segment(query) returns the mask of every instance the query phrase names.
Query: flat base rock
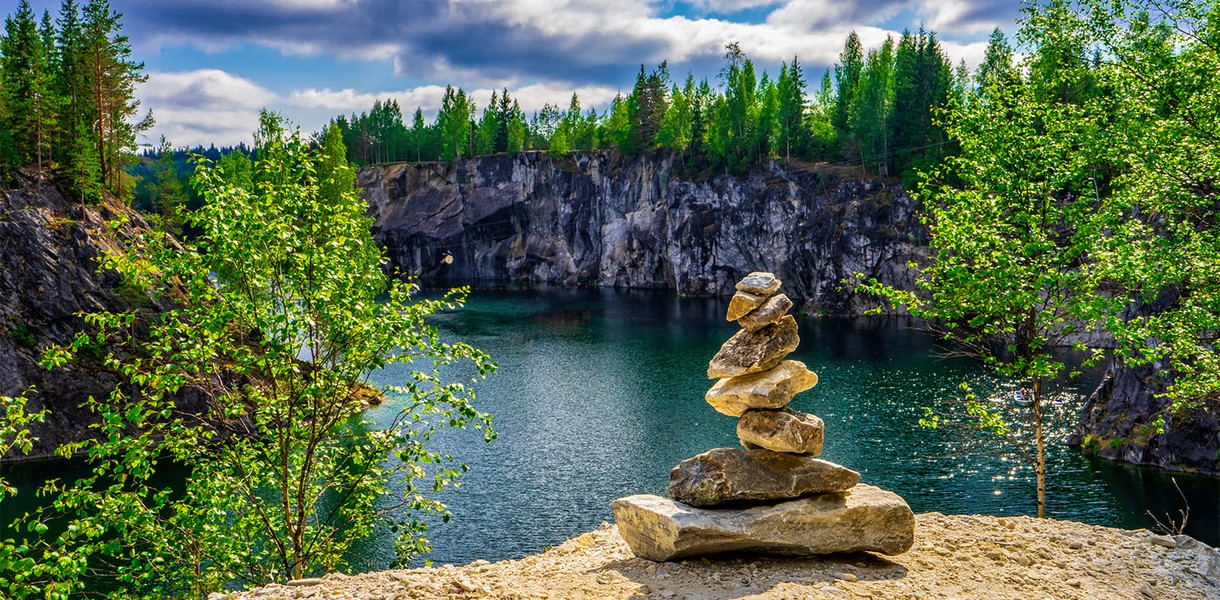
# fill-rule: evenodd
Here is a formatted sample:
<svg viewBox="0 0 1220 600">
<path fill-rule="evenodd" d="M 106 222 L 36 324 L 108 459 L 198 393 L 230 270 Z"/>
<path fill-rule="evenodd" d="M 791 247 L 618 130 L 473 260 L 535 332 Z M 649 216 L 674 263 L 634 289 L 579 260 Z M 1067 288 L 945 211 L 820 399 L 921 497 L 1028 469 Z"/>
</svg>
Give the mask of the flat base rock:
<svg viewBox="0 0 1220 600">
<path fill-rule="evenodd" d="M 743 551 L 798 556 L 867 551 L 890 555 L 901 554 L 913 546 L 916 519 L 906 502 L 896 494 L 870 485 L 858 485 L 848 492 L 825 494 L 775 504 L 736 509 L 701 509 L 654 495 L 633 495 L 613 501 L 614 516 L 621 535 L 636 556 L 650 560 L 665 561 L 701 555 Z"/>
<path fill-rule="evenodd" d="M 745 450 L 734 448 L 717 448 L 683 461 L 671 470 L 667 493 L 672 499 L 694 506 L 709 507 L 731 502 L 773 502 L 793 499 L 808 495 L 849 490 L 859 482 L 859 473 L 835 463 L 808 456 L 775 452 L 763 449 Z"/>
</svg>

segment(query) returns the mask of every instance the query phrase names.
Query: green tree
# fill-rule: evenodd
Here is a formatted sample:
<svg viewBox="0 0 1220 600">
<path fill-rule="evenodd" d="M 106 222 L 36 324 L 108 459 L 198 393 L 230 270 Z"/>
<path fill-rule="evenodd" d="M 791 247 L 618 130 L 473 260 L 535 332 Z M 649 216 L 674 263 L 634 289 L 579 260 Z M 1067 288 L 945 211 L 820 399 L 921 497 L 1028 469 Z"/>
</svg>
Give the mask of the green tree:
<svg viewBox="0 0 1220 600">
<path fill-rule="evenodd" d="M 883 175 L 889 175 L 890 154 L 889 123 L 893 109 L 895 93 L 894 87 L 895 67 L 894 43 L 892 38 L 887 38 L 881 49 L 869 51 L 852 107 L 850 125 L 854 144 L 859 148 L 861 165 Z"/>
<path fill-rule="evenodd" d="M 501 120 L 500 103 L 498 91 L 493 90 L 488 104 L 485 108 L 477 128 L 477 139 L 476 146 L 478 154 L 486 155 L 504 150 L 497 150 L 497 142 L 500 131 L 507 131 Z"/>
<path fill-rule="evenodd" d="M 159 155 L 154 167 L 155 189 L 155 210 L 160 214 L 162 231 L 174 235 L 181 235 L 181 213 L 187 198 L 186 190 L 179 178 L 178 169 L 174 159 L 174 152 L 166 138 L 162 136 L 157 150 Z"/>
<path fill-rule="evenodd" d="M 844 48 L 840 54 L 840 63 L 834 67 L 834 77 L 836 88 L 836 103 L 831 124 L 844 133 L 850 132 L 851 110 L 864 68 L 864 55 L 860 40 L 857 33 L 853 30 L 845 41 Z"/>
<path fill-rule="evenodd" d="M 1212 40 L 1220 39 L 1220 11 L 1216 4 L 1090 1 L 1074 6 L 1059 2 L 1030 6 L 1018 39 L 1025 39 L 1028 80 L 984 87 L 985 101 L 959 104 L 947 118 L 947 133 L 960 147 L 960 155 L 948 159 L 943 170 L 929 170 L 920 189 L 935 255 L 921 270 L 920 293 L 900 292 L 872 283 L 868 286 L 929 320 L 1002 373 L 1032 390 L 1029 411 L 1007 412 L 969 395 L 964 416 L 1017 445 L 1036 473 L 1038 516 L 1046 514 L 1046 423 L 1056 412 L 1055 387 L 1074 375 L 1054 349 L 1069 345 L 1089 352 L 1085 367 L 1099 359 L 1102 349 L 1088 348 L 1077 334 L 1105 328 L 1120 342 L 1114 353 L 1120 364 L 1155 364 L 1167 391 L 1164 412 L 1137 426 L 1152 432 L 1177 422 L 1189 427 L 1182 413 L 1219 410 L 1220 364 L 1215 348 L 1220 327 L 1220 245 L 1216 240 L 1220 153 L 1220 105 L 1214 93 L 1220 55 Z M 1017 425 L 1026 416 L 1028 429 Z"/>
<path fill-rule="evenodd" d="M 602 146 L 614 148 L 625 153 L 630 149 L 631 124 L 628 114 L 627 101 L 621 94 L 617 94 L 603 116 L 600 131 Z"/>
<path fill-rule="evenodd" d="M 1098 246 L 1094 253 L 1095 279 L 1127 304 L 1123 312 L 1113 311 L 1105 324 L 1122 343 L 1116 354 L 1121 365 L 1156 365 L 1160 382 L 1168 387 L 1157 416 L 1142 425 L 1161 432 L 1167 426 L 1194 427 L 1190 416 L 1220 411 L 1220 264 L 1220 240 L 1217 215 L 1220 201 L 1220 99 L 1216 94 L 1220 60 L 1220 7 L 1216 1 L 1159 3 L 1143 0 L 1113 2 L 1085 1 L 1083 13 L 1066 18 L 1055 5 L 1031 15 L 1031 25 L 1046 28 L 1054 37 L 1030 31 L 1032 40 L 1070 39 L 1073 46 L 1090 48 L 1105 59 L 1087 74 L 1060 68 L 1061 81 L 1044 82 L 1066 103 L 1078 102 L 1109 115 L 1105 144 L 1108 165 L 1093 171 L 1098 184 L 1093 193 L 1104 201 Z M 1105 94 L 1083 93 L 1079 86 L 1083 80 Z M 1042 90 L 1041 97 L 1056 97 Z"/>
<path fill-rule="evenodd" d="M 670 94 L 671 99 L 659 131 L 656 137 L 656 144 L 660 148 L 678 152 L 684 152 L 690 144 L 692 121 L 692 107 L 687 95 L 675 85 Z M 692 80 L 688 77 L 688 83 Z"/>
<path fill-rule="evenodd" d="M 1013 50 L 1009 44 L 1003 32 L 997 27 L 991 34 L 985 52 L 983 62 L 979 65 L 975 78 L 977 82 L 977 93 L 984 97 L 987 93 L 987 89 L 993 86 L 1012 84 L 1019 80 L 1019 75 L 1013 63 Z"/>
<path fill-rule="evenodd" d="M 657 135 L 661 128 L 669 104 L 668 91 L 671 84 L 666 61 L 661 63 L 653 72 L 647 74 L 642 64 L 633 90 L 627 98 L 627 110 L 631 126 L 630 135 L 630 151 L 636 153 L 652 151 L 655 147 Z"/>
<path fill-rule="evenodd" d="M 894 148 L 893 172 L 903 175 L 908 182 L 912 182 L 914 171 L 921 168 L 930 168 L 949 154 L 948 139 L 934 116 L 937 111 L 947 106 L 952 80 L 952 70 L 933 33 L 920 30 L 918 34 L 904 33 L 895 55 L 894 84 L 894 103 L 889 127 L 892 144 Z"/>
<path fill-rule="evenodd" d="M 1095 289 L 1081 269 L 1097 233 L 1094 216 L 1098 208 L 1090 183 L 1080 172 L 1098 159 L 1100 117 L 1068 105 L 1043 105 L 1024 88 L 1002 88 L 991 105 L 971 104 L 961 108 L 952 117 L 948 134 L 961 143 L 961 154 L 948 160 L 943 171 L 931 171 L 917 192 L 927 209 L 922 219 L 928 228 L 934 255 L 921 269 L 918 284 L 923 294 L 885 288 L 874 282 L 868 289 L 886 295 L 916 316 L 937 324 L 938 330 L 1000 373 L 1032 391 L 1030 410 L 1007 412 L 971 395 L 967 397 L 964 414 L 1012 444 L 1018 455 L 1025 458 L 1035 473 L 1038 517 L 1046 517 L 1046 420 L 1058 387 L 1072 374 L 1055 349 L 1070 343 L 1081 325 L 1098 319 Z M 943 186 L 945 180 L 961 180 L 961 187 Z M 1013 423 L 1025 419 L 1025 428 Z"/>
<path fill-rule="evenodd" d="M 723 100 L 714 112 L 711 149 L 730 172 L 741 172 L 759 159 L 757 140 L 758 116 L 759 112 L 758 83 L 753 64 L 744 54 L 737 43 L 731 43 L 726 46 L 725 65 L 719 73 L 725 90 Z"/>
<path fill-rule="evenodd" d="M 514 104 L 514 111 L 512 116 L 507 125 L 507 142 L 506 151 L 514 155 L 523 151 L 527 148 L 528 129 L 523 114 L 518 105 Z"/>
<path fill-rule="evenodd" d="M 124 380 L 108 398 L 90 399 L 85 405 L 99 415 L 97 439 L 65 447 L 62 454 L 85 450 L 92 473 L 55 491 L 54 507 L 69 518 L 64 531 L 46 545 L 74 549 L 95 575 L 111 577 L 127 597 L 201 596 L 234 582 L 246 586 L 343 570 L 350 546 L 382 524 L 396 533 L 400 558 L 427 548 L 419 513 L 445 508 L 424 492 L 442 488 L 461 471 L 426 444 L 437 426 L 476 424 L 490 437 L 486 416 L 475 410 L 468 387 L 440 379 L 439 366 L 468 359 L 474 376 L 482 376 L 494 369 L 483 353 L 461 342 L 445 342 L 423 318 L 460 300 L 458 293 L 439 300 L 413 300 L 413 284 L 386 278 L 382 254 L 371 237 L 365 202 L 350 184 L 353 176 L 333 127 L 326 132 L 321 148 L 313 148 L 272 114 L 264 112 L 251 179 L 241 178 L 219 165 L 200 164 L 192 181 L 205 203 L 186 218 L 200 235 L 179 245 L 157 235 L 133 242 L 135 246 L 108 256 L 104 263 L 169 308 L 156 317 L 146 309 L 87 316 L 95 331 L 78 335 L 71 348 L 52 349 L 44 360 L 50 366 L 62 364 L 74 349 L 109 338 L 127 349 L 104 359 Z M 360 416 L 377 392 L 368 386 L 368 375 L 394 362 L 415 370 L 403 387 L 388 389 L 399 412 L 386 429 L 372 429 Z M 151 479 L 158 466 L 170 462 L 191 466 L 191 475 L 175 490 Z M 207 410 L 189 415 L 177 402 L 186 388 L 203 399 Z"/>
<path fill-rule="evenodd" d="M 444 94 L 441 108 L 435 120 L 440 134 L 440 155 L 442 159 L 451 163 L 461 156 L 469 156 L 472 144 L 473 120 L 476 108 L 474 104 L 461 88 L 455 89 L 449 85 Z"/>
<path fill-rule="evenodd" d="M 48 160 L 54 135 L 57 102 L 54 95 L 51 55 L 53 48 L 48 48 L 28 0 L 20 0 L 16 13 L 5 18 L 5 35 L 0 41 L 0 72 L 3 76 L 3 83 L 0 87 L 4 95 L 3 101 L 8 113 L 8 121 L 16 149 L 23 160 L 35 163 L 41 170 L 44 158 Z M 44 21 L 49 23 L 49 16 Z"/>
<path fill-rule="evenodd" d="M 143 63 L 132 60 L 129 37 L 122 34 L 121 14 L 111 10 L 108 0 L 90 0 L 83 10 L 81 28 L 81 68 L 86 100 L 80 108 L 80 119 L 90 126 L 104 188 L 111 193 L 121 197 L 128 191 L 124 176 L 124 157 L 136 149 L 136 134 L 151 127 L 154 123 L 150 113 L 136 123 L 128 122 L 139 111 L 139 102 L 134 95 L 136 86 L 146 81 Z"/>
<path fill-rule="evenodd" d="M 82 53 L 83 33 L 79 7 L 74 0 L 62 0 L 60 12 L 56 21 L 57 33 L 53 61 L 55 77 L 54 85 L 56 94 L 62 102 L 56 158 L 63 172 L 73 173 L 77 156 L 77 134 L 81 129 L 84 82 L 82 67 Z"/>
<path fill-rule="evenodd" d="M 805 97 L 806 84 L 798 58 L 794 56 L 791 63 L 783 65 L 777 82 L 778 104 L 776 119 L 777 125 L 777 149 L 782 150 L 784 157 L 790 159 L 794 147 L 799 155 L 805 151 L 808 140 L 809 130 L 805 122 L 807 103 Z"/>
</svg>

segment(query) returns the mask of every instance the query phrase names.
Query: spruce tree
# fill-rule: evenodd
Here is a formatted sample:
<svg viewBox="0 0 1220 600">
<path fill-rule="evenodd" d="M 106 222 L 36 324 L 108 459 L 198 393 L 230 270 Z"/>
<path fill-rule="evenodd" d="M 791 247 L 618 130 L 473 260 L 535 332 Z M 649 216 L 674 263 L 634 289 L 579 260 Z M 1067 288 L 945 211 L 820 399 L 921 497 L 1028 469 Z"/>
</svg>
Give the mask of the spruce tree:
<svg viewBox="0 0 1220 600">
<path fill-rule="evenodd" d="M 28 0 L 21 0 L 15 13 L 5 19 L 5 34 L 0 43 L 0 65 L 3 75 L 3 91 L 9 129 L 12 133 L 16 153 L 23 162 L 34 163 L 40 170 L 50 148 L 54 125 L 54 107 L 50 56 Z"/>
<path fill-rule="evenodd" d="M 990 36 L 983 61 L 979 66 L 976 74 L 977 88 L 979 95 L 986 96 L 988 87 L 1010 84 L 1018 80 L 1019 76 L 1013 64 L 1013 50 L 1009 44 L 1003 32 L 997 27 Z"/>
<path fill-rule="evenodd" d="M 808 131 L 804 123 L 806 107 L 805 92 L 806 85 L 798 58 L 794 56 L 790 64 L 782 65 L 777 85 L 778 98 L 777 131 L 777 149 L 783 152 L 784 157 L 790 159 L 794 149 L 799 153 L 804 152 Z"/>
</svg>

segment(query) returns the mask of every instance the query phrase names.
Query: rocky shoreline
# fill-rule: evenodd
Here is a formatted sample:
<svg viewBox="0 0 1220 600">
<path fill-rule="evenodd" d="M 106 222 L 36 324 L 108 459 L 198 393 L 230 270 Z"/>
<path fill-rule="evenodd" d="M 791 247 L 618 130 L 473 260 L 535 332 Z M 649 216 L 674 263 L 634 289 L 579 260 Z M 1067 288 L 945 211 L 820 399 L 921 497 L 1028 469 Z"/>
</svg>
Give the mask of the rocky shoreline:
<svg viewBox="0 0 1220 600">
<path fill-rule="evenodd" d="M 729 554 L 675 562 L 656 562 L 634 557 L 614 526 L 608 524 L 541 553 L 494 563 L 482 560 L 463 566 L 445 566 L 376 572 L 352 576 L 336 574 L 234 593 L 213 593 L 208 600 L 351 599 L 414 600 L 418 599 L 589 600 L 599 599 L 718 600 L 738 599 L 765 600 L 804 598 L 892 600 L 934 598 L 984 598 L 992 600 L 1051 598 L 1067 600 L 1120 599 L 1139 600 L 1220 598 L 1220 552 L 1187 536 L 1169 536 L 1046 519 L 928 513 L 917 515 L 916 543 L 908 552 L 888 558 L 861 552 L 806 558 L 781 558 L 744 554 Z"/>
</svg>

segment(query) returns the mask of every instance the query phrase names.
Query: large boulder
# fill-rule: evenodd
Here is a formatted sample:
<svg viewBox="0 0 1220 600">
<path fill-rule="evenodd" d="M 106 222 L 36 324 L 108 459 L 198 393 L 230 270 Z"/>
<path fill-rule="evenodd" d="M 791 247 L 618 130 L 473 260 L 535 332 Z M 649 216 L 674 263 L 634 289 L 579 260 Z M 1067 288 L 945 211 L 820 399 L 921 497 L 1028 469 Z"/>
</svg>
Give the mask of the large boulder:
<svg viewBox="0 0 1220 600">
<path fill-rule="evenodd" d="M 717 448 L 683 461 L 671 470 L 667 494 L 675 500 L 694 506 L 709 507 L 731 502 L 788 500 L 807 495 L 849 490 L 859 482 L 860 474 L 837 464 L 808 456 L 780 453 L 759 449 Z"/>
<path fill-rule="evenodd" d="M 750 409 L 779 409 L 785 407 L 792 399 L 794 395 L 814 387 L 818 381 L 818 376 L 807 368 L 803 362 L 792 360 L 785 360 L 773 368 L 763 372 L 736 377 L 721 379 L 705 394 L 705 400 L 720 413 L 738 418 Z"/>
<path fill-rule="evenodd" d="M 777 452 L 817 456 L 822 453 L 824 433 L 824 421 L 815 415 L 796 412 L 786 408 L 782 410 L 751 410 L 742 415 L 738 422 L 736 431 L 741 443 L 748 449 L 760 448 Z"/>
<path fill-rule="evenodd" d="M 754 332 L 742 330 L 730 338 L 710 361 L 707 373 L 709 379 L 735 377 L 768 370 L 778 364 L 799 345 L 798 327 L 794 318 L 790 315 L 786 315 L 778 321 Z"/>
<path fill-rule="evenodd" d="M 665 561 L 700 555 L 737 551 L 790 555 L 810 555 L 866 551 L 891 555 L 903 553 L 913 546 L 916 520 L 909 506 L 897 494 L 867 485 L 859 485 L 846 492 L 826 494 L 776 504 L 737 509 L 701 509 L 653 495 L 635 495 L 614 500 L 613 511 L 620 533 L 636 556 L 650 560 Z"/>
</svg>

